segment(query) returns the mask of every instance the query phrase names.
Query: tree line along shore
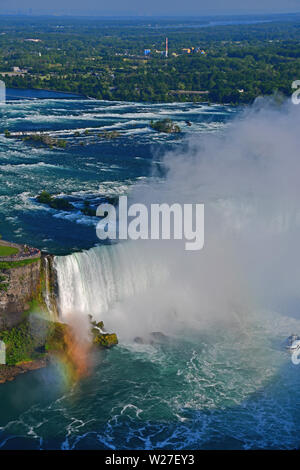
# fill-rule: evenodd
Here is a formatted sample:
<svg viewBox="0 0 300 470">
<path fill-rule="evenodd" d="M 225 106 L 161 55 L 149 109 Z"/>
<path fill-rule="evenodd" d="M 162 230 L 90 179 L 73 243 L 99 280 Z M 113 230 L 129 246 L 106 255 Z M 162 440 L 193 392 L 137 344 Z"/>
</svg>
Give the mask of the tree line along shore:
<svg viewBox="0 0 300 470">
<path fill-rule="evenodd" d="M 291 15 L 249 24 L 218 25 L 205 28 L 200 20 L 195 19 L 183 24 L 181 20 L 125 20 L 116 22 L 109 20 L 59 19 L 59 29 L 56 20 L 49 18 L 0 19 L 1 34 L 0 39 L 0 73 L 7 87 L 34 88 L 77 93 L 98 99 L 143 102 L 182 102 L 186 101 L 243 104 L 251 103 L 257 96 L 279 92 L 286 96 L 291 94 L 291 82 L 300 78 L 300 16 Z M 168 39 L 168 57 L 165 48 L 166 36 Z"/>
</svg>

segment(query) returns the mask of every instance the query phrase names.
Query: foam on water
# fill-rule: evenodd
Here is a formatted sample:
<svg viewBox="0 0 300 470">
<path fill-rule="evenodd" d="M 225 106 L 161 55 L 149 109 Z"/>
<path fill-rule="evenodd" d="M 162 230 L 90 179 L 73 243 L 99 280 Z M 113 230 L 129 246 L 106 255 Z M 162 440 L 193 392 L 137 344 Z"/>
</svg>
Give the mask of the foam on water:
<svg viewBox="0 0 300 470">
<path fill-rule="evenodd" d="M 200 335 L 186 331 L 185 338 L 170 337 L 149 345 L 125 344 L 105 354 L 99 353 L 95 358 L 95 369 L 91 377 L 87 378 L 74 389 L 64 392 L 55 368 L 22 377 L 22 384 L 27 388 L 33 379 L 39 395 L 31 404 L 29 397 L 26 409 L 20 407 L 14 419 L 5 422 L 5 416 L 1 417 L 0 445 L 2 449 L 14 448 L 103 449 L 156 449 L 238 448 L 242 449 L 265 448 L 294 448 L 298 446 L 299 422 L 299 374 L 290 361 L 288 354 L 280 349 L 279 345 L 286 330 L 295 326 L 295 321 L 277 316 L 272 311 L 272 316 L 259 323 L 249 322 L 247 332 L 203 331 Z M 16 391 L 13 402 L 6 397 L 8 408 L 19 400 Z M 13 384 L 7 384 L 0 394 L 9 394 Z M 282 331 L 274 331 L 273 321 L 281 323 Z M 293 387 L 293 394 L 288 394 L 287 383 Z M 49 388 L 49 380 L 52 385 L 50 393 L 42 393 Z"/>
</svg>

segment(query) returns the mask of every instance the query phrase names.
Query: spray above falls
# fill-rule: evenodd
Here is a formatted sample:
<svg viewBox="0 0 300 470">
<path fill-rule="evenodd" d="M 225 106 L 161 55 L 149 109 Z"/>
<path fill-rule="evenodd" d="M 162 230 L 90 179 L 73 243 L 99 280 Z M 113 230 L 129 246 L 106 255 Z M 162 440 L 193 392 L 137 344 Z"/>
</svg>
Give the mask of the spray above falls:
<svg viewBox="0 0 300 470">
<path fill-rule="evenodd" d="M 89 250 L 67 256 L 55 258 L 55 266 L 59 290 L 59 297 L 58 306 L 62 319 L 68 322 L 75 315 L 91 315 L 97 320 L 103 320 L 107 326 L 111 325 L 109 312 L 116 303 L 124 301 L 150 289 L 164 280 L 168 274 L 162 262 L 151 259 L 151 255 L 146 252 L 141 253 L 132 242 L 111 246 L 99 246 Z"/>
<path fill-rule="evenodd" d="M 257 103 L 231 123 L 222 134 L 195 137 L 189 141 L 186 150 L 166 154 L 164 161 L 166 176 L 163 180 L 135 187 L 130 196 L 131 200 L 149 205 L 153 203 L 205 203 L 205 245 L 203 251 L 190 253 L 181 249 L 181 241 L 137 241 L 97 247 L 90 250 L 55 259 L 59 292 L 59 308 L 63 319 L 76 314 L 91 315 L 125 335 L 154 331 L 167 331 L 185 326 L 202 327 L 216 322 L 243 323 L 253 309 L 278 309 L 286 313 L 294 298 L 296 305 L 300 290 L 300 256 L 298 246 L 300 223 L 299 203 L 300 199 L 299 178 L 300 170 L 299 143 L 300 108 L 289 103 L 276 107 L 271 103 L 262 101 Z"/>
</svg>

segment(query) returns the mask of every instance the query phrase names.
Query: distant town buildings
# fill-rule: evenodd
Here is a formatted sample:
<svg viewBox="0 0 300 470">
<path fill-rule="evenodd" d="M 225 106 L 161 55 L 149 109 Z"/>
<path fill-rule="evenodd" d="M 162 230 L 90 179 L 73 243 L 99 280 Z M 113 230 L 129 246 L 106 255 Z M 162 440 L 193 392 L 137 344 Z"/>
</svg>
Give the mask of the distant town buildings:
<svg viewBox="0 0 300 470">
<path fill-rule="evenodd" d="M 187 54 L 193 54 L 198 53 L 202 55 L 206 55 L 206 51 L 205 50 L 200 48 L 201 47 L 193 47 L 195 46 L 188 48 L 182 48 L 182 53 Z M 168 58 L 169 54 L 169 48 L 168 39 L 166 36 L 165 43 L 165 50 L 161 51 L 163 50 L 154 49 L 154 53 L 159 54 L 167 58 Z M 150 56 L 151 54 L 151 49 L 144 49 L 144 56 Z M 176 52 L 172 52 L 171 55 L 173 57 L 178 57 L 180 53 Z"/>
<path fill-rule="evenodd" d="M 22 69 L 18 66 L 13 66 L 12 69 L 12 71 L 2 72 L 0 72 L 0 75 L 3 76 L 22 76 L 29 72 L 28 71 L 27 69 Z"/>
<path fill-rule="evenodd" d="M 188 54 L 199 53 L 203 55 L 207 54 L 206 53 L 205 50 L 202 49 L 198 47 L 197 48 L 193 47 L 189 48 L 183 48 L 182 50 L 183 52 Z"/>
</svg>

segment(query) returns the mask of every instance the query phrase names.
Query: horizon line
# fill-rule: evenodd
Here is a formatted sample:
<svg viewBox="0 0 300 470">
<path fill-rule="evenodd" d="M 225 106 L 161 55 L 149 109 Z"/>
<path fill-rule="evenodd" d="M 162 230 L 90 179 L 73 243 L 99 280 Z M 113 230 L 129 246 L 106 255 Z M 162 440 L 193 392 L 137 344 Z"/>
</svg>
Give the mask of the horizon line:
<svg viewBox="0 0 300 470">
<path fill-rule="evenodd" d="M 192 19 L 194 20 L 209 17 L 228 17 L 226 16 L 243 17 L 260 16 L 265 17 L 267 16 L 272 17 L 277 16 L 300 15 L 300 8 L 299 11 L 279 12 L 264 12 L 260 11 L 238 12 L 212 12 L 203 13 L 199 16 L 192 12 L 184 15 L 180 14 L 167 15 L 165 14 L 131 14 L 127 13 L 111 14 L 99 13 L 91 11 L 85 14 L 82 12 L 75 13 L 75 12 L 70 13 L 32 12 L 0 12 L 0 17 L 30 17 L 73 18 L 107 19 L 181 19 Z"/>
</svg>

